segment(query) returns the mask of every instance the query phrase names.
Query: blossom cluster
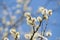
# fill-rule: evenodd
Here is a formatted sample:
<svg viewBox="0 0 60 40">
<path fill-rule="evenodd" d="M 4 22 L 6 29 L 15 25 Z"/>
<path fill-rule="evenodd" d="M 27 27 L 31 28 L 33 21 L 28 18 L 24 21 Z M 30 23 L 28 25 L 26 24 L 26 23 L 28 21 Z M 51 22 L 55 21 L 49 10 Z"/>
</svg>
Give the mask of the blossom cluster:
<svg viewBox="0 0 60 40">
<path fill-rule="evenodd" d="M 36 17 L 38 18 L 32 17 L 30 12 L 25 12 L 24 16 L 26 17 L 27 24 L 33 26 L 32 28 L 34 28 L 33 31 L 33 33 L 25 34 L 25 37 L 26 39 L 37 40 L 35 39 L 39 36 L 37 35 L 41 35 L 40 37 L 41 37 L 46 40 L 49 40 L 42 35 L 40 34 L 39 33 L 37 34 L 35 33 L 39 30 L 36 30 L 40 28 L 38 27 L 41 27 L 41 24 L 40 24 L 37 26 L 36 22 L 42 23 L 43 20 L 48 20 L 49 16 L 53 15 L 52 14 L 52 10 L 50 8 L 49 10 L 44 8 L 45 7 L 41 7 L 38 9 L 38 13 L 42 14 L 42 18 L 41 16 Z M 49 30 L 48 32 L 42 33 L 45 34 L 46 37 L 52 36 L 52 34 Z M 34 37 L 31 39 L 32 35 Z M 44 31 L 46 31 L 45 29 Z M 35 29 L 35 30 L 34 31 L 34 29 Z M 35 34 L 36 34 L 36 35 L 35 36 Z"/>
<path fill-rule="evenodd" d="M 32 13 L 30 12 L 33 9 L 31 7 L 29 7 L 29 5 L 31 0 L 16 0 L 17 4 L 16 7 L 12 7 L 12 9 L 13 11 L 9 13 L 7 12 L 7 10 L 5 9 L 3 11 L 4 16 L 2 18 L 1 20 L 4 27 L 0 27 L 0 33 L 3 30 L 6 32 L 3 34 L 2 40 L 9 40 L 8 35 L 11 35 L 14 38 L 14 40 L 19 40 L 20 39 L 20 32 L 19 32 L 16 30 L 16 27 L 18 27 L 18 24 L 21 23 L 22 18 L 23 19 L 23 16 L 25 18 L 26 17 L 26 21 L 29 26 L 33 26 L 31 27 L 32 28 L 31 30 L 33 31 L 26 34 L 24 34 L 24 36 L 26 39 L 28 39 L 28 40 L 37 40 L 37 39 L 42 40 L 43 39 L 43 40 L 48 40 L 48 37 L 52 36 L 52 32 L 51 31 L 46 31 L 46 28 L 42 32 L 39 29 L 42 27 L 41 25 L 42 25 L 43 22 L 45 20 L 45 21 L 50 21 L 48 20 L 51 15 L 52 15 L 52 10 L 51 9 L 47 9 L 45 7 L 39 7 L 37 11 L 37 15 L 38 13 L 41 14 L 42 16 L 33 17 L 33 16 L 31 16 Z M 14 14 L 18 15 L 17 14 L 19 15 L 19 18 L 17 19 L 17 17 Z M 10 17 L 10 19 L 8 21 L 6 19 L 7 16 L 9 18 Z M 21 14 L 24 14 L 22 16 L 20 16 Z M 47 27 L 47 24 L 46 24 L 46 27 Z M 7 8 L 9 10 L 9 8 Z M 17 10 L 15 10 L 17 8 Z M 23 9 L 21 10 L 21 8 Z M 16 19 L 18 20 L 16 21 Z M 22 5 L 23 5 L 23 8 Z M 21 19 L 20 18 L 21 17 Z M 19 27 L 21 27 L 19 26 Z M 9 28 L 11 28 L 9 29 Z M 15 11 L 14 10 L 15 10 Z M 24 20 L 25 21 L 25 20 Z M 38 31 L 39 30 L 39 31 Z M 9 31 L 9 32 L 8 32 Z M 39 31 L 40 31 L 40 32 Z"/>
</svg>

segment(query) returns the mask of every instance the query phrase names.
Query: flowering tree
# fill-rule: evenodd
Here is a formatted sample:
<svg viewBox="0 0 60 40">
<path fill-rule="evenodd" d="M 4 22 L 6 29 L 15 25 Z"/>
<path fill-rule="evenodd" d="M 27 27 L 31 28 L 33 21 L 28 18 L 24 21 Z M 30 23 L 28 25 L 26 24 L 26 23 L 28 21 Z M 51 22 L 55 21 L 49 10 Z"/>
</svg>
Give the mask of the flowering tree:
<svg viewBox="0 0 60 40">
<path fill-rule="evenodd" d="M 29 31 L 29 33 L 24 34 L 24 36 L 26 40 L 48 40 L 49 37 L 52 36 L 52 32 L 49 29 L 48 31 L 45 30 L 47 29 L 48 22 L 50 18 L 49 17 L 52 16 L 52 12 L 56 10 L 48 9 L 46 7 L 42 6 L 37 9 L 37 12 L 35 14 L 38 14 L 38 16 L 37 17 L 33 17 L 34 16 L 33 13 L 31 13 L 32 12 L 32 7 L 29 7 L 29 5 L 30 5 L 32 0 L 16 0 L 17 5 L 15 7 L 12 7 L 12 9 L 10 9 L 3 0 L 1 0 L 0 5 L 1 5 L 1 10 L 3 9 L 3 11 L 1 11 L 2 15 L 1 17 L 3 18 L 0 18 L 1 25 L 3 25 L 3 27 L 0 27 L 0 32 L 3 32 L 3 34 L 1 34 L 2 38 L 1 40 L 9 40 L 9 35 L 11 35 L 13 39 L 14 38 L 14 40 L 20 40 L 20 38 L 21 36 L 20 36 L 21 32 L 17 31 L 18 28 L 21 26 L 21 24 L 23 24 L 24 21 L 25 21 L 25 23 L 27 23 L 27 25 L 31 26 L 31 31 Z M 18 16 L 17 18 L 16 16 Z M 43 30 L 42 27 L 43 27 Z M 12 9 L 14 9 L 12 10 Z M 52 0 L 51 1 L 52 1 Z M 54 1 L 54 0 L 53 0 Z M 48 2 L 47 2 L 48 3 Z M 13 3 L 12 3 L 13 4 Z M 57 8 L 56 8 L 57 9 Z M 2 16 L 3 16 L 3 17 Z M 23 40 L 23 39 L 22 40 Z"/>
</svg>

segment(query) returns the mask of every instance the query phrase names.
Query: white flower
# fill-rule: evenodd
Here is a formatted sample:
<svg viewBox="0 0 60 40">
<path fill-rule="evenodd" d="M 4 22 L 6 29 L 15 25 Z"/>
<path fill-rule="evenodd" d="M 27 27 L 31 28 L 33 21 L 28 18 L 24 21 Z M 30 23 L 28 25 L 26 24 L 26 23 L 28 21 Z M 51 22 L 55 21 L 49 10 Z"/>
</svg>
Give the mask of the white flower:
<svg viewBox="0 0 60 40">
<path fill-rule="evenodd" d="M 33 26 L 34 26 L 34 22 L 31 20 L 27 20 L 27 24 Z"/>
<path fill-rule="evenodd" d="M 6 36 L 4 39 L 5 40 L 9 40 Z"/>
<path fill-rule="evenodd" d="M 31 18 L 31 19 L 34 23 L 36 20 L 35 16 L 34 18 Z"/>
<path fill-rule="evenodd" d="M 44 19 L 47 20 L 48 20 L 48 16 L 46 15 L 44 15 Z"/>
<path fill-rule="evenodd" d="M 15 38 L 16 38 L 16 33 L 17 35 L 16 30 L 17 29 L 12 28 L 10 31 L 11 35 Z M 18 35 L 17 36 L 18 38 Z"/>
<path fill-rule="evenodd" d="M 44 7 L 39 7 L 38 12 L 41 12 L 41 14 L 44 9 Z"/>
<path fill-rule="evenodd" d="M 42 12 L 43 15 L 47 15 L 48 14 L 48 10 L 46 9 L 45 8 Z"/>
<path fill-rule="evenodd" d="M 42 19 L 39 15 L 37 18 L 38 23 L 39 22 L 43 21 L 42 20 Z"/>
<path fill-rule="evenodd" d="M 52 15 L 52 10 L 48 10 L 48 14 L 51 15 Z"/>
<path fill-rule="evenodd" d="M 46 36 L 48 37 L 53 35 L 52 34 L 51 31 L 47 31 L 49 32 L 46 32 Z"/>
<path fill-rule="evenodd" d="M 16 32 L 16 35 L 19 40 L 20 37 L 20 33 L 18 32 Z"/>
<path fill-rule="evenodd" d="M 26 39 L 30 39 L 32 34 L 28 33 L 30 34 L 25 34 L 24 36 Z"/>
<path fill-rule="evenodd" d="M 28 19 L 27 17 L 27 24 L 33 26 L 35 25 L 36 19 L 37 18 L 32 18 Z"/>
<path fill-rule="evenodd" d="M 16 29 L 12 28 L 11 30 L 10 28 L 10 32 L 11 34 L 15 34 L 16 33 Z"/>
<path fill-rule="evenodd" d="M 32 19 L 32 17 L 30 16 L 26 18 L 27 21 Z"/>
<path fill-rule="evenodd" d="M 26 17 L 30 17 L 31 13 L 29 12 L 25 12 L 24 16 Z"/>
</svg>

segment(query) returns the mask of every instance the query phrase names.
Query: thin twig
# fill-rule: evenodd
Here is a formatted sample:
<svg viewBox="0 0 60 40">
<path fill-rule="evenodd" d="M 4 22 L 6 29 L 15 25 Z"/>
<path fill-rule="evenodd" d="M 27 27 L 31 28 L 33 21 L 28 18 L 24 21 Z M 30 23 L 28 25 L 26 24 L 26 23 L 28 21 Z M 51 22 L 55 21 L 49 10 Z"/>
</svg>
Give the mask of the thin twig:
<svg viewBox="0 0 60 40">
<path fill-rule="evenodd" d="M 41 25 L 43 20 L 45 19 L 43 17 L 43 19 L 39 24 L 39 25 L 36 30 L 37 31 L 34 31 L 32 36 L 31 36 L 30 40 L 33 40 L 33 38 L 35 34 L 39 29 Z"/>
</svg>

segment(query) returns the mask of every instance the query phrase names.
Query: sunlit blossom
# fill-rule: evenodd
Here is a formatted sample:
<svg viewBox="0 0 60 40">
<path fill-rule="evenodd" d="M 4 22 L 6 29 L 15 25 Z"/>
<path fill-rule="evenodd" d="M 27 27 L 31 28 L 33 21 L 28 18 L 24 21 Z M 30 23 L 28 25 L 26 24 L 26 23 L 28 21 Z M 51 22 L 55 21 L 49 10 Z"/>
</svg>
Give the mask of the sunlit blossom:
<svg viewBox="0 0 60 40">
<path fill-rule="evenodd" d="M 43 21 L 42 20 L 42 19 L 39 15 L 37 18 L 38 23 L 39 22 Z"/>
</svg>

